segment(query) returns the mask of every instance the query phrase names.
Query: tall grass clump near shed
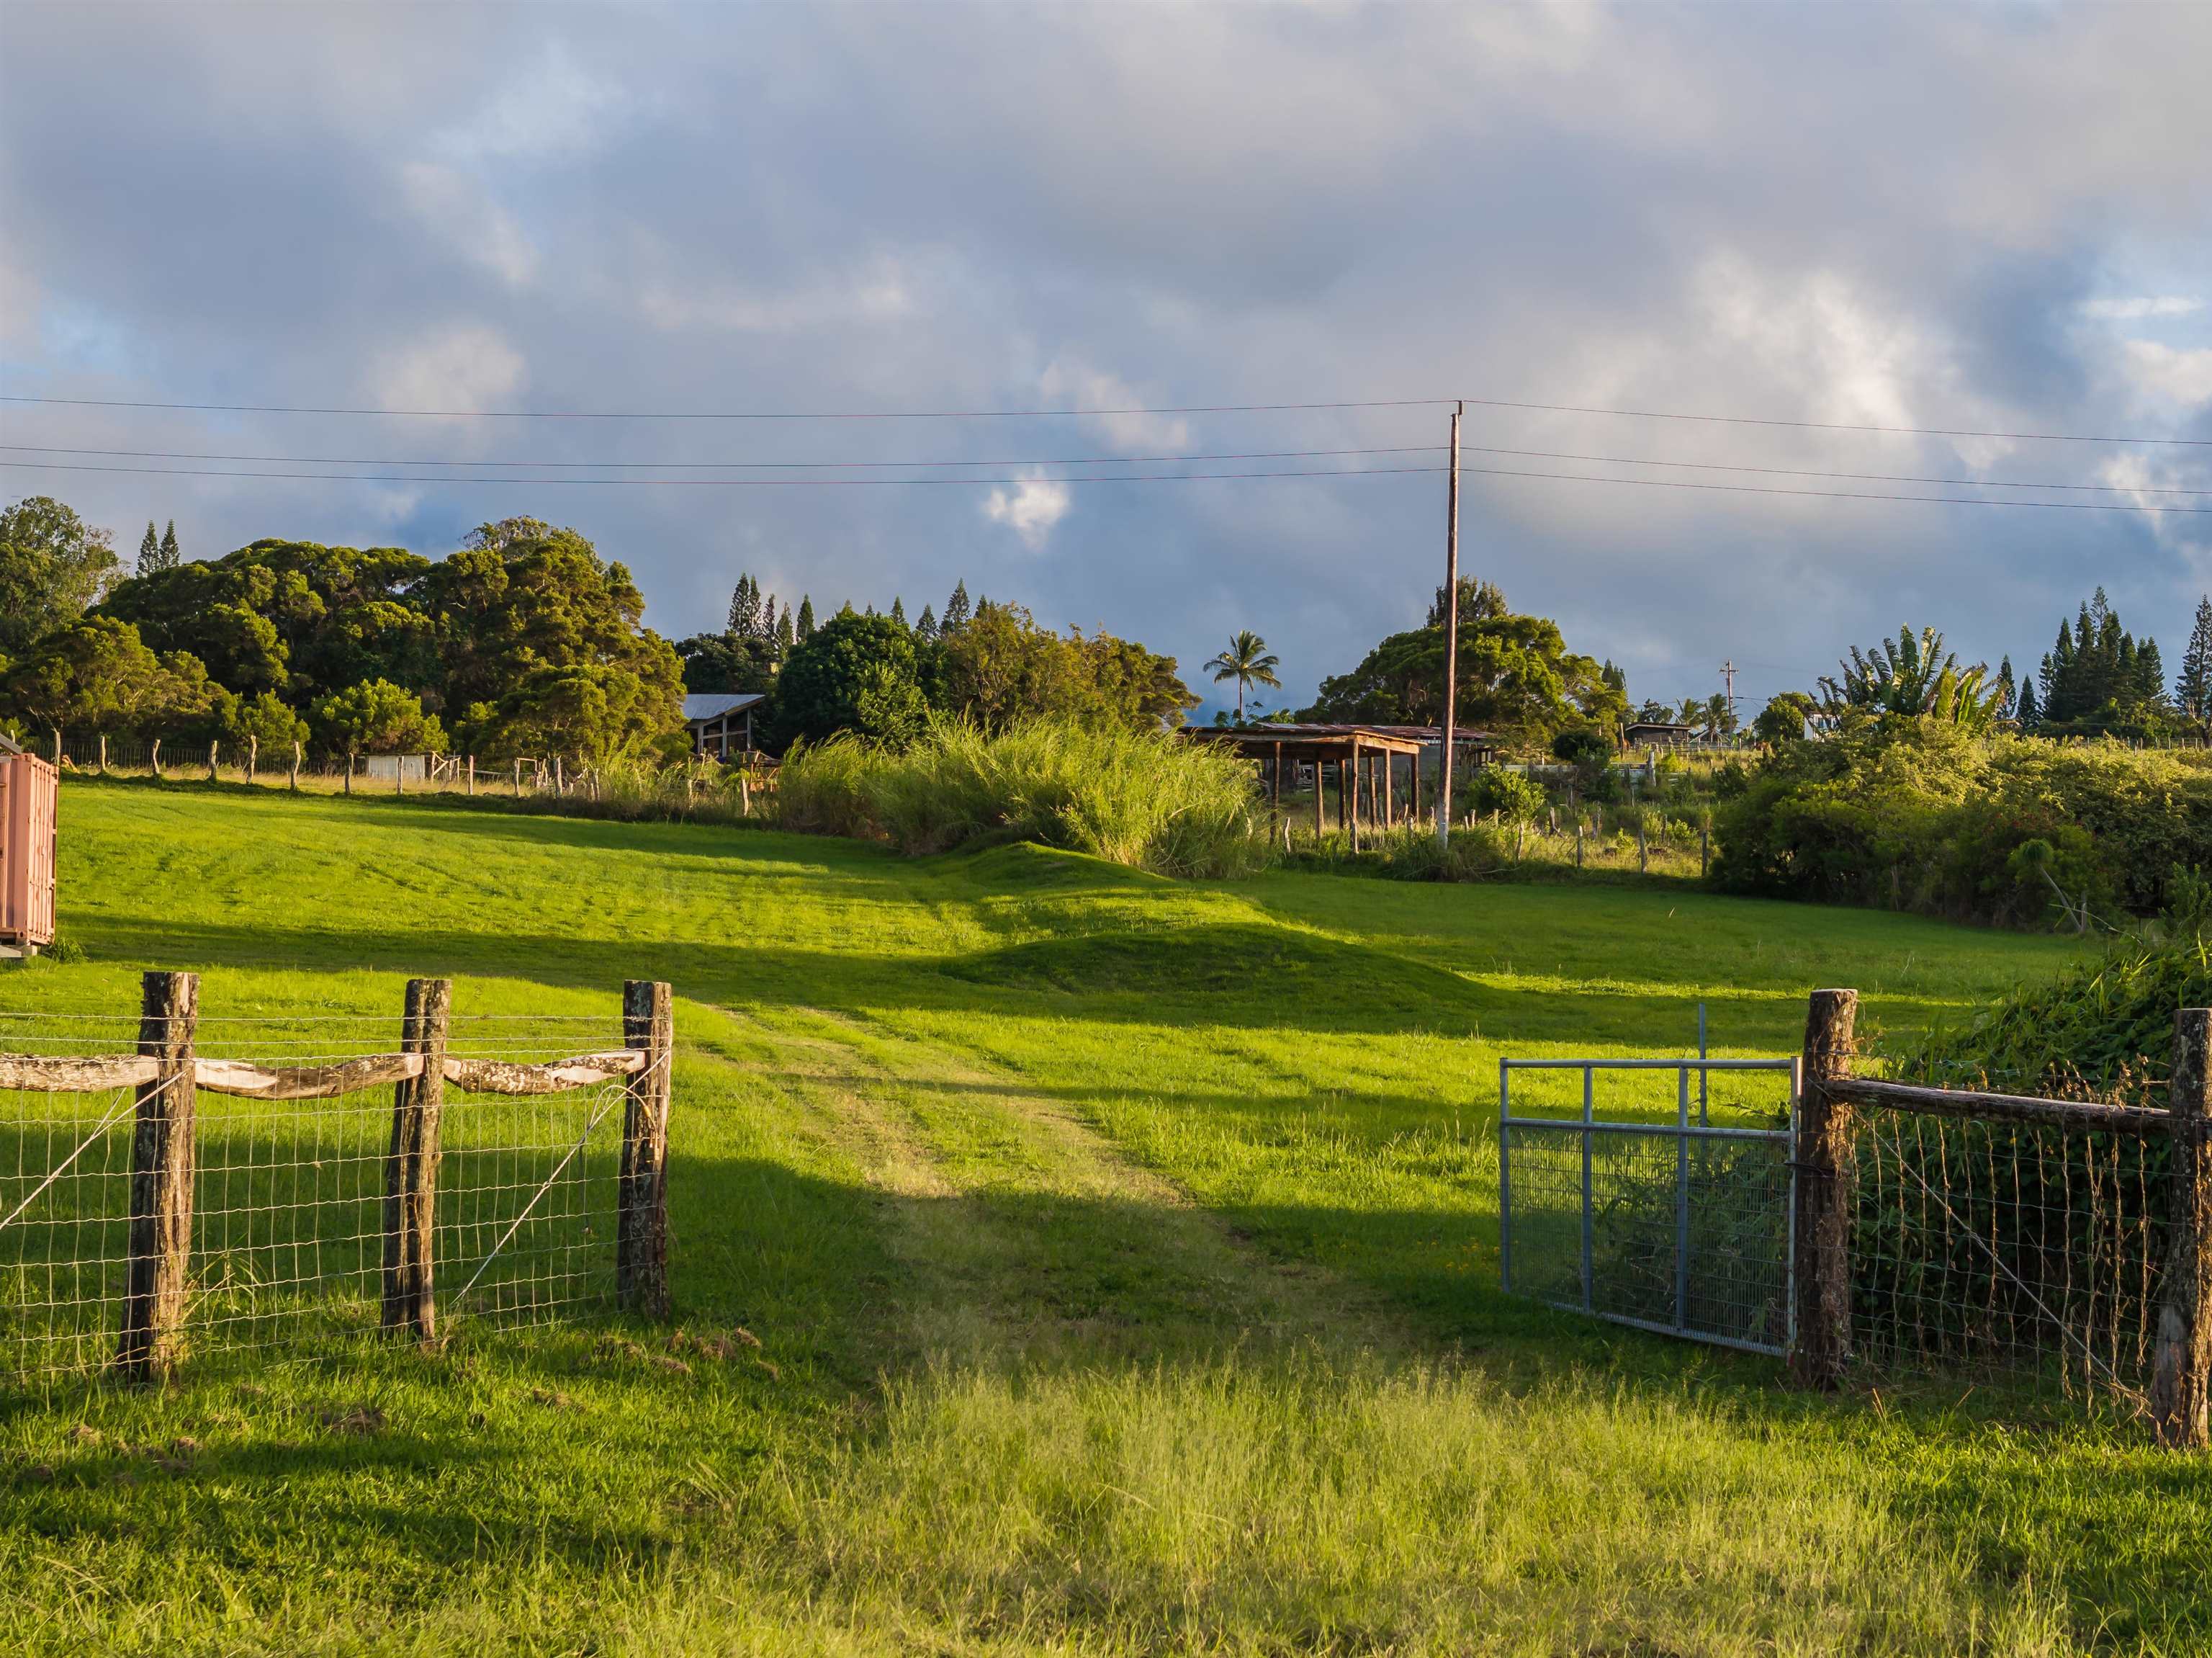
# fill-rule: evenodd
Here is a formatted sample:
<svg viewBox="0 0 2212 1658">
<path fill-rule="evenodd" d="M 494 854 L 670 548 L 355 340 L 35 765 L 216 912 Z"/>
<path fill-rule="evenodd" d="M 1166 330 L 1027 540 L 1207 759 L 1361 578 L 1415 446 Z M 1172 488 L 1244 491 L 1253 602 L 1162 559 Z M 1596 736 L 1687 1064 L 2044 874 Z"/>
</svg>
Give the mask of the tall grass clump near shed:
<svg viewBox="0 0 2212 1658">
<path fill-rule="evenodd" d="M 781 770 L 780 809 L 785 826 L 831 833 L 878 836 L 911 855 L 942 851 L 977 839 L 1021 840 L 1086 852 L 1123 864 L 1176 876 L 1215 878 L 1249 874 L 1267 862 L 1267 846 L 1255 821 L 1252 769 L 1228 753 L 1162 731 L 1139 731 L 1037 719 L 989 733 L 966 721 L 940 720 L 908 748 L 895 753 L 844 736 L 796 749 Z"/>
</svg>

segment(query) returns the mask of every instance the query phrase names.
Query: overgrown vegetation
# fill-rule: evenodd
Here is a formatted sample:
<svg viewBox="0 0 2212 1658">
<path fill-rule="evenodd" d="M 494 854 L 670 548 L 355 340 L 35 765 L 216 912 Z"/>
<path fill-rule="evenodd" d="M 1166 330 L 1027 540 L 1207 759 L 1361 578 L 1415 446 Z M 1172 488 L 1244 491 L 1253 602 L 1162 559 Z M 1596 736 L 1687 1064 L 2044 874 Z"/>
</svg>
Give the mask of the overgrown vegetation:
<svg viewBox="0 0 2212 1658">
<path fill-rule="evenodd" d="M 1171 875 L 1218 877 L 1248 874 L 1267 862 L 1267 847 L 1257 832 L 1251 768 L 1224 750 L 1186 741 L 1166 731 L 1031 718 L 989 732 L 966 720 L 938 718 L 902 750 L 843 735 L 796 749 L 780 771 L 779 810 L 787 826 L 837 834 L 880 836 L 909 854 L 939 851 L 981 839 L 1018 840 L 1089 852 L 1124 865 Z"/>
<path fill-rule="evenodd" d="M 1783 744 L 1716 814 L 1715 879 L 1724 890 L 1905 909 L 1945 917 L 2024 925 L 2057 920 L 2080 930 L 2114 925 L 2126 914 L 2151 914 L 2170 901 L 2179 878 L 2212 865 L 2212 766 L 2200 755 L 2098 744 L 2056 745 L 2006 734 L 1976 735 L 1942 718 L 1891 716 L 1849 723 L 1828 740 Z"/>
</svg>

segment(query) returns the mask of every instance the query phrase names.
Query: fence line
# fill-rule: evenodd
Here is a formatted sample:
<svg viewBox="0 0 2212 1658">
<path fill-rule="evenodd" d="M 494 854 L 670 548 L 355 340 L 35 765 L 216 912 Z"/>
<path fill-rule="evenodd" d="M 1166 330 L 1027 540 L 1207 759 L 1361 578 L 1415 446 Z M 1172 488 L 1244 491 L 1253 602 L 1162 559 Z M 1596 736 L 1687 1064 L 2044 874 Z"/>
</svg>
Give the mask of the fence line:
<svg viewBox="0 0 2212 1658">
<path fill-rule="evenodd" d="M 134 1381 L 171 1375 L 186 1354 L 271 1346 L 288 1333 L 311 1340 L 376 1328 L 429 1342 L 440 1331 L 436 1280 L 442 1265 L 463 1288 L 450 1307 L 501 1320 L 555 1317 L 578 1305 L 610 1303 L 658 1318 L 668 1311 L 665 1169 L 673 1036 L 667 985 L 638 981 L 625 987 L 623 1046 L 533 1060 L 516 1020 L 454 1021 L 448 980 L 410 980 L 398 1051 L 296 1055 L 287 1064 L 201 1055 L 196 976 L 147 973 L 135 1053 L 0 1053 L 0 1380 L 12 1347 L 16 1381 L 112 1369 Z M 0 1041 L 33 1048 L 82 1042 L 84 1027 L 118 1022 L 95 1015 L 84 1021 L 15 1016 L 0 1024 Z M 228 1044 L 272 1046 L 283 1021 L 235 1020 Z M 594 1133 L 620 1106 L 625 1111 L 619 1159 L 590 1153 Z M 331 1020 L 311 1017 L 318 1045 L 328 1049 Z"/>
</svg>

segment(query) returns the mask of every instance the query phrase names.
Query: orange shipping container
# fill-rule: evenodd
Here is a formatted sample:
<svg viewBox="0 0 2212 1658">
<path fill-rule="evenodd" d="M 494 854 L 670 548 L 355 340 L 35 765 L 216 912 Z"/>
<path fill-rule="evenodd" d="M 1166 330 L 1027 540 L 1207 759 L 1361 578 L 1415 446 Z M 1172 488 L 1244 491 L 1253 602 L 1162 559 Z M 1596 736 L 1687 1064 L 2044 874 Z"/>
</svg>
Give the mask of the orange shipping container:
<svg viewBox="0 0 2212 1658">
<path fill-rule="evenodd" d="M 58 774 L 53 765 L 0 741 L 0 944 L 18 948 L 49 945 L 54 939 L 55 898 L 55 859 Z"/>
</svg>

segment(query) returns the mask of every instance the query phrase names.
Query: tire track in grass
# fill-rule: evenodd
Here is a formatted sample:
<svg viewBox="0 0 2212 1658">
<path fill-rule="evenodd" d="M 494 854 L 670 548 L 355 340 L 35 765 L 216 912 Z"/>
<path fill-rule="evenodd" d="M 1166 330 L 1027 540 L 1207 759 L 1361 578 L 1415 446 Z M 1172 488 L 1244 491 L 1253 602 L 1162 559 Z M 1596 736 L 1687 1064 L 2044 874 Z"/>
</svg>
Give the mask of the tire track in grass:
<svg viewBox="0 0 2212 1658">
<path fill-rule="evenodd" d="M 1233 1348 L 1307 1343 L 1341 1349 L 1409 1350 L 1413 1341 L 1382 1302 L 1308 1264 L 1276 1263 L 1244 1244 L 1228 1223 L 1061 1104 L 1037 1096 L 994 1069 L 850 1015 L 815 1009 L 724 1009 L 762 1058 L 741 1059 L 802 1105 L 811 1130 L 849 1159 L 879 1194 L 891 1251 L 912 1276 L 908 1321 L 917 1350 L 962 1361 L 1040 1362 L 1198 1356 Z"/>
</svg>

